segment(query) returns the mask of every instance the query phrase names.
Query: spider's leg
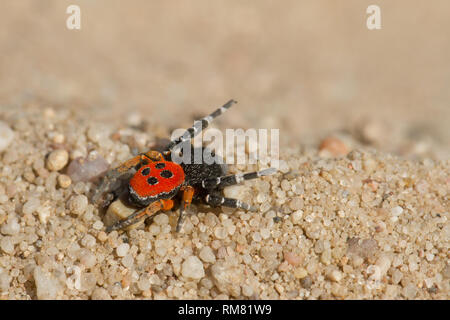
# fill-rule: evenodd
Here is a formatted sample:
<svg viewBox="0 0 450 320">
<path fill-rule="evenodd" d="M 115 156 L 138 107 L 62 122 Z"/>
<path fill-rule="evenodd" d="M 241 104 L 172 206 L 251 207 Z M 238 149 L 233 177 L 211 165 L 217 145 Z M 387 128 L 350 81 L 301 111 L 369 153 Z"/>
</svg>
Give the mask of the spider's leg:
<svg viewBox="0 0 450 320">
<path fill-rule="evenodd" d="M 219 108 L 209 115 L 197 121 L 195 121 L 194 125 L 190 128 L 186 130 L 184 134 L 175 139 L 171 140 L 171 142 L 167 145 L 165 154 L 167 154 L 180 143 L 187 141 L 193 138 L 203 130 L 206 129 L 212 120 L 216 118 L 222 114 L 234 104 L 232 103 L 238 103 L 234 100 L 229 100 L 226 104 Z"/>
<path fill-rule="evenodd" d="M 256 211 L 256 208 L 240 200 L 236 199 L 223 197 L 219 195 L 215 194 L 208 194 L 205 198 L 206 203 L 212 206 L 213 207 L 223 206 L 233 208 L 237 208 L 242 209 L 248 211 Z"/>
<path fill-rule="evenodd" d="M 122 229 L 134 224 L 145 217 L 151 216 L 161 210 L 170 210 L 173 206 L 173 200 L 170 199 L 166 200 L 159 200 L 150 204 L 150 205 L 143 209 L 137 211 L 132 214 L 126 218 L 118 221 L 114 224 L 108 227 L 106 230 L 108 233 L 114 230 Z"/>
<path fill-rule="evenodd" d="M 129 172 L 133 168 L 137 170 L 143 165 L 145 165 L 153 161 L 157 161 L 161 159 L 164 159 L 160 153 L 155 151 L 150 151 L 145 154 L 141 154 L 134 157 L 128 160 L 119 166 L 113 169 L 109 170 L 103 178 L 101 183 L 96 189 L 93 195 L 92 200 L 95 204 L 99 204 L 101 197 L 106 193 L 111 192 L 114 185 L 116 181 Z"/>
<path fill-rule="evenodd" d="M 185 186 L 183 190 L 182 202 L 180 206 L 180 212 L 176 228 L 176 232 L 180 232 L 181 229 L 185 219 L 185 213 L 186 209 L 190 206 L 195 190 L 192 186 Z"/>
<path fill-rule="evenodd" d="M 217 188 L 222 188 L 233 185 L 238 184 L 246 180 L 249 180 L 272 174 L 276 172 L 276 168 L 269 168 L 264 170 L 248 173 L 242 173 L 213 178 L 209 178 L 202 181 L 202 187 L 209 190 Z"/>
</svg>

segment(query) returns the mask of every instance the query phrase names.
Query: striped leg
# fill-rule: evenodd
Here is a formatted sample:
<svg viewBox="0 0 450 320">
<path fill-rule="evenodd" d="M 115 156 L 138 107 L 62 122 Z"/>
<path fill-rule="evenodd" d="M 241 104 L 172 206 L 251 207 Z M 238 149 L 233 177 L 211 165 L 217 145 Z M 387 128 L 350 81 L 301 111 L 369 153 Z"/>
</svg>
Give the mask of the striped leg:
<svg viewBox="0 0 450 320">
<path fill-rule="evenodd" d="M 208 194 L 205 198 L 206 203 L 207 203 L 213 207 L 226 206 L 224 207 L 237 208 L 242 209 L 248 211 L 256 211 L 256 208 L 248 204 L 237 199 L 230 198 L 226 198 L 219 195 L 213 194 Z"/>
<path fill-rule="evenodd" d="M 231 100 L 226 103 L 226 104 L 219 108 L 209 115 L 201 119 L 202 120 L 195 121 L 194 125 L 191 128 L 187 129 L 185 133 L 179 137 L 171 141 L 166 147 L 167 153 L 174 149 L 177 145 L 183 142 L 190 140 L 198 134 L 203 130 L 207 128 L 210 123 L 216 118 L 222 114 L 234 104 L 238 102 Z"/>
<path fill-rule="evenodd" d="M 186 209 L 191 205 L 192 199 L 194 195 L 194 188 L 191 186 L 186 186 L 183 191 L 182 202 L 180 206 L 180 212 L 179 217 L 176 228 L 176 232 L 180 232 L 185 219 L 185 213 Z"/>
<path fill-rule="evenodd" d="M 238 174 L 219 177 L 206 179 L 202 181 L 203 188 L 210 190 L 216 188 L 222 188 L 233 185 L 238 184 L 246 180 L 256 179 L 258 177 L 270 175 L 276 172 L 276 168 L 269 168 L 264 170 L 248 173 L 240 173 Z"/>
</svg>

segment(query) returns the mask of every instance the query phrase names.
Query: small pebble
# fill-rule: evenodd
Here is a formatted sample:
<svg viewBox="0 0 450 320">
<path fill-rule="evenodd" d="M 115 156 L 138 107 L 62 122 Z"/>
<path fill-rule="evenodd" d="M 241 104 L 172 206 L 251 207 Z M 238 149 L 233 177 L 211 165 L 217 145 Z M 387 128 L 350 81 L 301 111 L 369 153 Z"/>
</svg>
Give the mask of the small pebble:
<svg viewBox="0 0 450 320">
<path fill-rule="evenodd" d="M 9 219 L 7 223 L 1 225 L 1 229 L 0 230 L 3 235 L 15 235 L 19 233 L 20 231 L 20 223 L 19 225 L 18 220 L 16 217 L 12 217 L 14 218 Z"/>
<path fill-rule="evenodd" d="M 2 272 L 0 268 L 0 292 L 6 292 L 9 290 L 12 277 L 5 272 Z"/>
<path fill-rule="evenodd" d="M 36 287 L 36 295 L 39 300 L 51 300 L 55 299 L 62 288 L 58 281 L 51 276 L 51 275 L 46 272 L 40 267 L 36 267 L 33 274 Z"/>
<path fill-rule="evenodd" d="M 76 215 L 80 215 L 84 214 L 88 205 L 88 200 L 86 196 L 84 195 L 75 195 L 77 196 L 72 196 L 72 197 L 69 201 L 68 206 L 70 211 Z"/>
<path fill-rule="evenodd" d="M 14 242 L 12 237 L 10 236 L 5 236 L 0 239 L 0 247 L 3 251 L 4 252 L 8 254 L 12 254 L 14 251 Z"/>
<path fill-rule="evenodd" d="M 91 297 L 92 300 L 110 300 L 112 299 L 110 295 L 107 290 L 103 288 L 98 287 L 93 290 Z"/>
<path fill-rule="evenodd" d="M 68 175 L 62 174 L 60 175 L 59 175 L 57 179 L 58 183 L 58 186 L 64 189 L 68 188 L 70 186 L 72 182 L 71 178 Z"/>
<path fill-rule="evenodd" d="M 335 282 L 339 282 L 341 281 L 343 276 L 341 271 L 336 270 L 332 270 L 327 276 L 329 279 Z"/>
<path fill-rule="evenodd" d="M 209 246 L 205 246 L 200 250 L 199 255 L 200 259 L 208 263 L 214 263 L 216 260 L 216 258 L 212 250 Z"/>
<path fill-rule="evenodd" d="M 399 206 L 395 206 L 397 207 L 393 207 L 391 210 L 391 214 L 394 216 L 398 216 L 402 214 L 403 210 L 403 208 Z"/>
<path fill-rule="evenodd" d="M 349 151 L 348 147 L 339 139 L 335 137 L 327 137 L 320 143 L 319 150 L 323 156 L 329 154 L 334 157 L 346 155 Z"/>
<path fill-rule="evenodd" d="M 119 257 L 124 257 L 128 252 L 130 248 L 130 245 L 126 243 L 123 243 L 116 248 L 116 252 Z"/>
<path fill-rule="evenodd" d="M 308 290 L 311 288 L 312 284 L 312 280 L 310 276 L 308 276 L 304 277 L 304 278 L 300 280 L 300 283 L 302 287 Z"/>
<path fill-rule="evenodd" d="M 242 185 L 235 185 L 233 186 L 229 186 L 225 188 L 223 190 L 225 197 L 238 199 L 242 197 L 243 191 L 244 193 L 245 187 Z"/>
<path fill-rule="evenodd" d="M 102 229 L 104 225 L 102 221 L 97 221 L 93 224 L 93 228 L 96 230 L 100 230 Z"/>
<path fill-rule="evenodd" d="M 52 151 L 48 156 L 46 165 L 48 170 L 53 171 L 58 171 L 65 167 L 67 164 L 69 159 L 69 155 L 67 151 L 63 149 L 59 149 Z"/>
<path fill-rule="evenodd" d="M 188 256 L 182 264 L 181 268 L 181 272 L 184 278 L 185 277 L 191 279 L 197 280 L 203 278 L 205 275 L 204 268 L 202 263 L 198 257 L 194 256 Z"/>
<path fill-rule="evenodd" d="M 298 266 L 302 261 L 303 260 L 301 257 L 301 256 L 294 254 L 296 253 L 291 252 L 287 252 L 285 253 L 284 254 L 284 259 L 290 264 L 294 266 Z"/>
<path fill-rule="evenodd" d="M 306 270 L 307 269 L 301 268 L 303 267 L 299 267 L 294 270 L 294 274 L 295 278 L 300 279 L 301 279 L 305 278 L 308 274 Z"/>
<path fill-rule="evenodd" d="M 69 175 L 72 180 L 72 182 L 76 183 L 81 181 L 85 182 L 94 180 L 108 170 L 109 164 L 101 156 L 97 156 L 95 159 L 91 160 L 79 157 L 71 161 L 67 169 L 67 175 Z"/>
<path fill-rule="evenodd" d="M 39 221 L 43 224 L 47 223 L 48 220 L 51 215 L 51 207 L 48 205 L 41 205 L 37 210 Z"/>
<path fill-rule="evenodd" d="M 1 152 L 7 149 L 13 140 L 14 136 L 14 132 L 4 121 L 0 121 L 0 152 Z"/>
</svg>

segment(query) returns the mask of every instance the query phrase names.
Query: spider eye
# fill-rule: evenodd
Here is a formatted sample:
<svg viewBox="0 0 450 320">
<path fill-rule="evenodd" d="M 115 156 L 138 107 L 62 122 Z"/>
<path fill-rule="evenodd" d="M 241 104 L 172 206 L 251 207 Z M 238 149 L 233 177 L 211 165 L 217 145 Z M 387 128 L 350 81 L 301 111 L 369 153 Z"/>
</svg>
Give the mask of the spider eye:
<svg viewBox="0 0 450 320">
<path fill-rule="evenodd" d="M 167 170 L 163 170 L 160 174 L 162 177 L 166 178 L 170 178 L 174 175 L 173 174 L 171 171 Z"/>
<path fill-rule="evenodd" d="M 151 177 L 147 179 L 148 184 L 150 185 L 154 185 L 158 183 L 158 179 L 154 177 Z"/>
<path fill-rule="evenodd" d="M 148 168 L 143 169 L 141 173 L 144 177 L 145 176 L 149 175 L 150 171 L 150 168 L 146 167 Z"/>
<path fill-rule="evenodd" d="M 165 167 L 167 165 L 165 163 L 161 162 L 159 163 L 158 163 L 154 166 L 158 169 L 161 169 Z"/>
</svg>

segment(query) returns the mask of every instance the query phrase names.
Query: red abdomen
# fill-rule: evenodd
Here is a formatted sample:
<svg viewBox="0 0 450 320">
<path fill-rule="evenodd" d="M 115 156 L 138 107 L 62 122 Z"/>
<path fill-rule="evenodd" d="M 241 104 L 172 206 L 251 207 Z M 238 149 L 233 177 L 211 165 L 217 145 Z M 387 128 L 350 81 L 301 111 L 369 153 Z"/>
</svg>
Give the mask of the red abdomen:
<svg viewBox="0 0 450 320">
<path fill-rule="evenodd" d="M 130 192 L 141 201 L 153 199 L 164 199 L 171 198 L 175 190 L 177 190 L 183 183 L 185 179 L 185 175 L 181 166 L 173 162 L 163 161 L 156 162 L 153 162 L 140 168 L 131 179 L 129 182 Z"/>
</svg>

